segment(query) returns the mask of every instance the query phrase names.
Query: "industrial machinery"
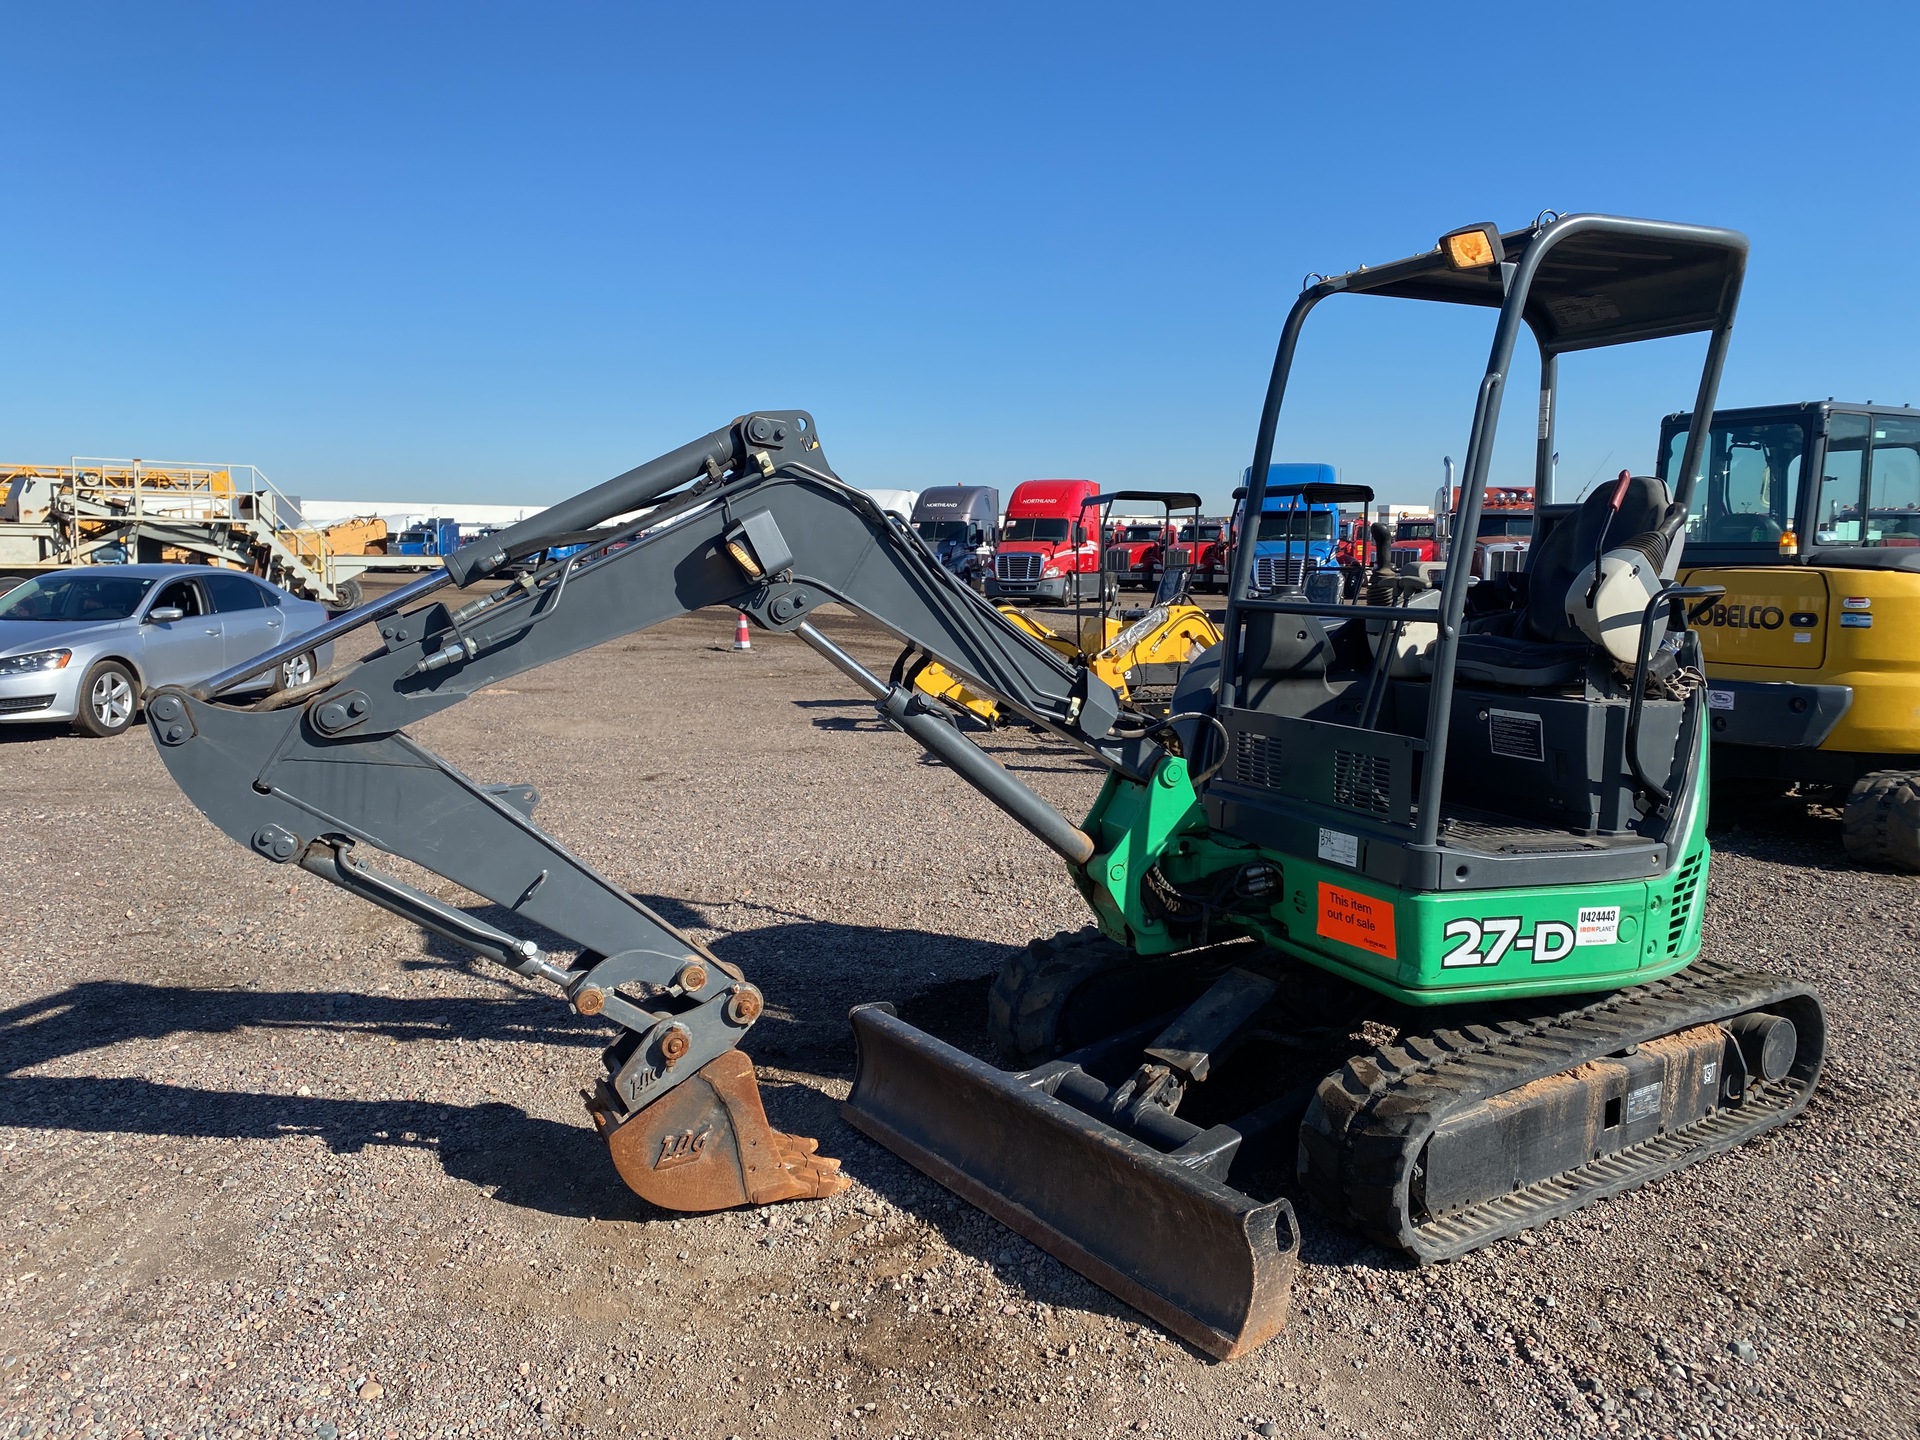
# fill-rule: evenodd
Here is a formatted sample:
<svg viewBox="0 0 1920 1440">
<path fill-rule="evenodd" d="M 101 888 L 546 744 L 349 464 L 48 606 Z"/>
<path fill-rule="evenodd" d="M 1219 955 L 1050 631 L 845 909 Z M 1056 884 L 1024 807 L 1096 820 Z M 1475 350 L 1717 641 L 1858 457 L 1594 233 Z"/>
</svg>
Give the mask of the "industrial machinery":
<svg viewBox="0 0 1920 1440">
<path fill-rule="evenodd" d="M 62 466 L 0 465 L 0 581 L 92 563 L 212 563 L 244 569 L 295 595 L 341 610 L 358 604 L 363 592 L 359 577 L 371 570 L 396 568 L 375 544 L 386 528 L 377 520 L 356 520 L 324 531 L 302 526 L 298 500 L 286 496 L 254 466 L 77 458 Z"/>
<path fill-rule="evenodd" d="M 1185 564 L 1163 571 L 1152 605 L 1123 613 L 1117 603 L 1120 576 L 1108 569 L 1118 547 L 1105 547 L 1098 562 L 1098 605 L 1088 614 L 1076 601 L 1073 635 L 1063 635 L 1009 601 L 997 606 L 1007 622 L 1035 637 L 1074 664 L 1091 670 L 1134 709 L 1166 715 L 1166 705 L 1186 666 L 1220 641 L 1220 631 L 1205 611 L 1191 602 L 1191 571 Z M 973 689 L 933 658 L 909 645 L 894 664 L 890 684 L 909 683 L 921 693 L 992 726 L 1005 717 L 992 694 Z M 1079 509 L 1103 511 L 1120 500 L 1158 503 L 1164 508 L 1159 534 L 1171 534 L 1175 509 L 1199 510 L 1200 497 L 1187 492 L 1128 491 L 1082 496 Z"/>
<path fill-rule="evenodd" d="M 275 651 L 147 705 L 160 756 L 196 806 L 264 861 L 298 866 L 535 979 L 619 1030 L 590 1110 L 628 1184 L 658 1205 L 689 1210 L 829 1194 L 847 1183 L 811 1140 L 772 1131 L 740 1043 L 764 1009 L 754 984 L 538 829 L 527 786 L 479 787 L 406 735 L 404 727 L 530 668 L 697 607 L 724 606 L 801 640 L 874 700 L 876 710 L 1062 857 L 1098 931 L 1035 943 L 994 982 L 988 1025 L 1020 1069 L 998 1070 L 903 1023 L 883 1004 L 858 1005 L 850 1122 L 1202 1349 L 1241 1355 L 1284 1325 L 1297 1241 L 1286 1177 L 1332 1217 L 1424 1261 L 1457 1255 L 1715 1154 L 1798 1113 L 1817 1082 L 1826 1029 L 1818 996 L 1801 983 L 1698 958 L 1707 861 L 1703 796 L 1706 713 L 1692 609 L 1718 592 L 1674 584 L 1699 442 L 1691 442 L 1674 496 L 1656 479 L 1626 476 L 1577 506 L 1554 507 L 1545 473 L 1529 569 L 1468 602 L 1467 546 L 1452 553 L 1437 602 L 1418 604 L 1379 569 L 1380 605 L 1253 592 L 1253 547 L 1237 550 L 1222 645 L 1185 670 L 1169 716 L 1142 715 L 1097 674 L 1006 622 L 905 528 L 834 475 L 804 412 L 757 412 L 449 557 L 444 568 L 298 642 L 309 647 L 374 622 L 385 647 L 353 668 L 247 708 L 220 698 L 283 655 Z M 1485 306 L 1498 317 L 1469 437 L 1455 534 L 1475 534 L 1505 379 L 1523 328 L 1542 354 L 1541 415 L 1554 416 L 1559 356 L 1580 349 L 1705 331 L 1708 350 L 1694 410 L 1710 414 L 1747 254 L 1744 237 L 1721 229 L 1572 215 L 1512 233 L 1471 226 L 1414 258 L 1312 283 L 1288 317 L 1258 431 L 1247 512 L 1262 515 L 1276 426 L 1301 325 L 1330 296 L 1359 294 Z M 911 687 L 876 676 L 814 623 L 829 601 L 852 606 L 1106 769 L 1099 798 L 1077 825 L 999 765 Z M 584 551 L 484 594 L 442 597 L 576 531 L 654 502 L 647 526 L 612 526 Z M 401 855 L 551 935 L 535 942 L 382 872 L 373 852 Z"/>
<path fill-rule="evenodd" d="M 1688 526 L 1689 581 L 1710 580 L 1728 591 L 1702 618 L 1715 779 L 1735 781 L 1743 790 L 1790 785 L 1845 805 L 1843 842 L 1851 858 L 1920 872 L 1920 650 L 1913 638 L 1920 625 L 1920 410 L 1828 401 L 1716 411 L 1701 455 Z M 1691 436 L 1691 415 L 1667 416 L 1660 440 L 1661 471 L 1671 485 Z"/>
</svg>

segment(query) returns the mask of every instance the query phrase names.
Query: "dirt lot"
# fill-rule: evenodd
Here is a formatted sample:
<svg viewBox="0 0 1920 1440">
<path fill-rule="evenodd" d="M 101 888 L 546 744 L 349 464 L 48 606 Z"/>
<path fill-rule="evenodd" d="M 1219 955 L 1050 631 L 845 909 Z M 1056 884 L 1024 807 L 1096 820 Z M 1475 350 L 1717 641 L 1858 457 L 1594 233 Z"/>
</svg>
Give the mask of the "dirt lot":
<svg viewBox="0 0 1920 1440">
<path fill-rule="evenodd" d="M 987 978 L 1014 945 L 1085 921 L 1057 862 L 898 735 L 878 727 L 848 684 L 795 642 L 765 638 L 732 655 L 730 616 L 707 612 L 482 694 L 421 732 L 481 780 L 534 782 L 543 824 L 753 976 L 774 1007 L 750 1039 L 778 1126 L 820 1136 L 857 1182 L 833 1202 L 678 1220 L 646 1209 L 619 1184 L 579 1105 L 606 1034 L 543 992 L 222 838 L 173 789 L 143 732 L 109 743 L 11 727 L 0 732 L 0 859 L 13 920 L 0 933 L 0 1226 L 0 1436 L 195 1437 L 287 1432 L 330 1440 L 557 1434 L 617 1437 L 1434 1435 L 1914 1433 L 1920 1414 L 1920 881 L 1847 870 L 1832 817 L 1761 805 L 1717 826 L 1708 950 L 1804 975 L 1824 987 L 1835 1029 L 1824 1090 L 1796 1125 L 1688 1174 L 1455 1263 L 1419 1272 L 1307 1214 L 1295 1321 L 1253 1359 L 1213 1365 L 856 1134 L 836 1114 L 852 1068 L 846 1006 L 879 997 L 977 1047 Z M 1087 803 L 1098 776 L 1061 747 L 1018 737 L 994 742 L 1002 757 L 1069 811 Z M 877 633 L 827 622 L 869 664 L 892 659 Z"/>
</svg>

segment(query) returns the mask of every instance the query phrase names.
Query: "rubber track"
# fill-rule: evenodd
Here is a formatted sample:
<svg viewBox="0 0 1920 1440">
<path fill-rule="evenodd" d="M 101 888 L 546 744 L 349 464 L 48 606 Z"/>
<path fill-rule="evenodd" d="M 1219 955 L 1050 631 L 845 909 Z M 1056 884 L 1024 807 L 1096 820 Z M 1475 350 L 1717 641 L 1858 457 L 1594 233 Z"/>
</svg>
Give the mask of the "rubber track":
<svg viewBox="0 0 1920 1440">
<path fill-rule="evenodd" d="M 1381 1244 L 1406 1251 L 1423 1263 L 1452 1258 L 1703 1160 L 1789 1119 L 1804 1107 L 1817 1083 L 1826 1030 L 1817 991 L 1796 982 L 1703 960 L 1669 978 L 1615 992 L 1589 1006 L 1531 1019 L 1499 1019 L 1413 1035 L 1352 1061 L 1322 1081 L 1300 1131 L 1300 1181 L 1321 1211 Z M 1695 1123 L 1439 1220 L 1415 1218 L 1408 1213 L 1412 1174 L 1427 1140 L 1441 1121 L 1489 1097 L 1688 1027 L 1729 1019 L 1746 1011 L 1784 1007 L 1800 1031 L 1801 1056 L 1813 1055 L 1779 1083 L 1752 1086 L 1742 1104 L 1717 1110 Z"/>
</svg>

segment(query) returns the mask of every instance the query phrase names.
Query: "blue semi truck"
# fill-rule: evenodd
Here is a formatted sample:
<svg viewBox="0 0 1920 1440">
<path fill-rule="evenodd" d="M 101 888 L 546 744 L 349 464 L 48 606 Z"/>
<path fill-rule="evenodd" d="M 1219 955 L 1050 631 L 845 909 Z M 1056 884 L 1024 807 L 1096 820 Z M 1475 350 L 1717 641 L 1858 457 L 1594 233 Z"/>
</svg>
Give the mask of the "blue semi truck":
<svg viewBox="0 0 1920 1440">
<path fill-rule="evenodd" d="M 388 553 L 393 555 L 442 558 L 460 548 L 462 541 L 459 522 L 451 518 L 435 517 L 411 524 L 389 543 Z"/>
<path fill-rule="evenodd" d="M 1334 466 L 1318 463 L 1277 463 L 1270 465 L 1263 509 L 1251 538 L 1254 546 L 1253 583 L 1256 590 L 1303 589 L 1314 573 L 1338 573 L 1336 550 L 1340 535 L 1340 512 L 1337 503 L 1307 503 L 1287 491 L 1303 485 L 1333 485 L 1338 481 Z M 1252 471 L 1244 471 L 1242 486 L 1236 489 L 1233 531 L 1236 545 L 1245 541 L 1241 512 Z"/>
</svg>

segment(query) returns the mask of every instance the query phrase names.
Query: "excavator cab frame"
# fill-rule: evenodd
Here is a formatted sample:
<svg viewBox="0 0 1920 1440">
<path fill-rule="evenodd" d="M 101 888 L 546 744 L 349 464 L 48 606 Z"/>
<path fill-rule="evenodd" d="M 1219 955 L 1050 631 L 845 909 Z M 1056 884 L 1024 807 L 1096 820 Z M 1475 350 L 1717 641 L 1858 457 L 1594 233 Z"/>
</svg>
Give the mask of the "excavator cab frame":
<svg viewBox="0 0 1920 1440">
<path fill-rule="evenodd" d="M 1309 316 L 1324 300 L 1344 293 L 1498 308 L 1498 319 L 1475 405 L 1451 533 L 1476 534 L 1514 351 L 1523 327 L 1532 333 L 1541 359 L 1535 485 L 1541 507 L 1551 503 L 1559 357 L 1567 353 L 1706 331 L 1709 336 L 1694 411 L 1712 413 L 1748 254 L 1744 235 L 1714 228 L 1596 215 L 1571 215 L 1528 230 L 1500 234 L 1489 225 L 1453 232 L 1428 254 L 1331 278 L 1317 278 L 1298 297 L 1284 324 L 1256 437 L 1245 513 L 1259 514 L 1267 492 L 1267 473 L 1299 338 Z M 1291 597 L 1263 598 L 1252 595 L 1252 548 L 1243 545 L 1234 554 L 1219 677 L 1222 706 L 1246 707 L 1253 682 L 1245 668 L 1248 626 L 1298 619 L 1387 621 L 1435 635 L 1418 750 L 1418 780 L 1397 808 L 1409 834 L 1368 834 L 1366 848 L 1382 850 L 1382 874 L 1403 874 L 1410 862 L 1435 889 L 1451 880 L 1493 884 L 1498 866 L 1444 875 L 1440 856 L 1456 681 L 1469 590 L 1473 583 L 1470 546 L 1455 546 L 1447 561 L 1436 607 L 1326 605 Z M 1700 436 L 1691 436 L 1674 503 L 1687 503 L 1699 454 Z M 1333 762 L 1339 737 L 1314 737 L 1320 760 Z M 1386 859 L 1388 848 L 1410 852 L 1407 861 Z M 1391 764 L 1395 758 L 1373 749 L 1369 758 Z"/>
</svg>

